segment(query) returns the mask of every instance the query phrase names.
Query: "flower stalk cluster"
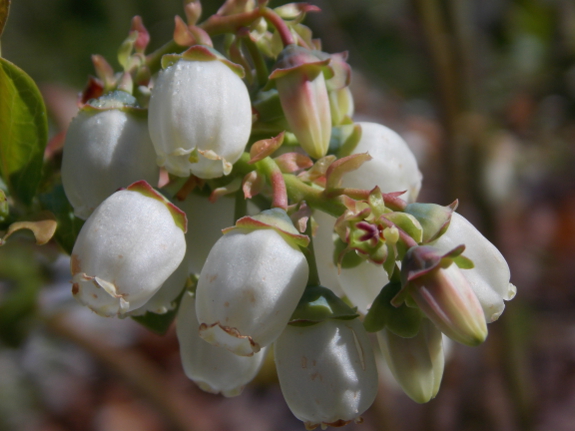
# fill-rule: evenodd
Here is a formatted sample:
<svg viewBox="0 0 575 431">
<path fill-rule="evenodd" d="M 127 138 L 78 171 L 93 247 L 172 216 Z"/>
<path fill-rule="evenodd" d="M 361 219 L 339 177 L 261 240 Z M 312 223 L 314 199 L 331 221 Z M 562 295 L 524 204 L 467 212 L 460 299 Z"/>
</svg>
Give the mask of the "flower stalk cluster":
<svg viewBox="0 0 575 431">
<path fill-rule="evenodd" d="M 137 316 L 140 322 L 157 315 L 175 319 L 184 372 L 204 390 L 235 397 L 256 374 L 266 353 L 273 351 L 281 388 L 289 408 L 309 429 L 358 422 L 377 394 L 377 360 L 368 332 L 376 332 L 382 356 L 405 393 L 417 402 L 427 402 L 438 393 L 445 362 L 441 333 L 460 343 L 475 346 L 487 338 L 487 324 L 497 319 L 515 292 L 507 264 L 499 251 L 451 206 L 416 202 L 423 179 L 414 156 L 400 135 L 380 124 L 353 121 L 353 98 L 349 88 L 351 73 L 346 54 L 327 54 L 302 21 L 318 8 L 298 2 L 273 9 L 265 1 L 227 0 L 217 13 L 201 22 L 201 3 L 196 0 L 185 3 L 186 20 L 176 17 L 173 39 L 151 54 L 146 51 L 150 36 L 138 16 L 117 54 L 123 70 L 116 72 L 101 56 L 94 56 L 97 79 L 91 79 L 80 100 L 81 109 L 69 128 L 64 150 L 61 181 L 77 216 L 86 220 L 72 253 L 72 292 L 79 302 L 104 316 Z"/>
</svg>

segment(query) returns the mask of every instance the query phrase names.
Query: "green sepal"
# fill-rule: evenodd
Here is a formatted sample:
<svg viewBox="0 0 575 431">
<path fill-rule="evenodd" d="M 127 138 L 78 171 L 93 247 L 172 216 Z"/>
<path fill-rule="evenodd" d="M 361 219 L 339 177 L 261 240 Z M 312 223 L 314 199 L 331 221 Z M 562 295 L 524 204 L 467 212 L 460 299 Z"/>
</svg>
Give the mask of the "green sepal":
<svg viewBox="0 0 575 431">
<path fill-rule="evenodd" d="M 321 286 L 307 286 L 288 324 L 296 326 L 307 326 L 319 323 L 328 319 L 350 320 L 359 316 L 355 309 L 352 308 L 328 288 Z"/>
<path fill-rule="evenodd" d="M 384 270 L 385 270 L 388 275 L 388 276 L 391 280 L 391 278 L 396 268 L 396 262 L 398 259 L 397 247 L 394 245 L 389 245 L 388 248 L 388 252 L 387 257 L 383 265 Z"/>
<path fill-rule="evenodd" d="M 351 155 L 361 138 L 362 132 L 361 125 L 352 123 L 350 124 L 340 125 L 332 127 L 332 131 L 330 139 L 328 154 L 332 154 L 336 155 L 340 158 Z"/>
<path fill-rule="evenodd" d="M 473 269 L 475 266 L 472 260 L 462 255 L 458 255 L 460 256 L 453 257 L 452 260 L 459 268 L 464 269 Z"/>
<path fill-rule="evenodd" d="M 452 214 L 457 206 L 457 201 L 448 206 L 443 206 L 435 204 L 425 203 L 416 203 L 408 204 L 405 209 L 405 212 L 410 214 L 418 220 L 423 230 L 422 244 L 428 243 L 437 239 L 448 229 Z"/>
<path fill-rule="evenodd" d="M 423 236 L 423 230 L 421 225 L 417 219 L 412 215 L 407 213 L 399 212 L 386 213 L 385 216 L 386 218 L 391 221 L 399 228 L 405 232 L 418 243 L 421 243 Z"/>
<path fill-rule="evenodd" d="M 333 261 L 336 266 L 339 264 L 342 269 L 348 269 L 356 267 L 366 260 L 360 256 L 353 250 L 348 249 L 348 245 L 344 242 L 338 237 L 334 242 L 334 246 Z M 340 256 L 347 248 L 347 250 L 343 256 L 340 262 Z"/>
<path fill-rule="evenodd" d="M 124 70 L 127 70 L 130 64 L 130 57 L 132 53 L 134 48 L 134 44 L 138 37 L 138 33 L 135 31 L 131 31 L 129 35 L 123 42 L 118 50 L 117 55 L 118 62 L 122 66 Z"/>
<path fill-rule="evenodd" d="M 403 304 L 398 307 L 394 307 L 390 301 L 401 291 L 401 282 L 396 282 L 392 281 L 384 287 L 374 301 L 365 318 L 364 325 L 368 332 L 377 332 L 385 328 L 397 335 L 406 338 L 411 338 L 418 334 L 422 318 L 422 314 L 419 309 L 409 307 Z"/>
</svg>

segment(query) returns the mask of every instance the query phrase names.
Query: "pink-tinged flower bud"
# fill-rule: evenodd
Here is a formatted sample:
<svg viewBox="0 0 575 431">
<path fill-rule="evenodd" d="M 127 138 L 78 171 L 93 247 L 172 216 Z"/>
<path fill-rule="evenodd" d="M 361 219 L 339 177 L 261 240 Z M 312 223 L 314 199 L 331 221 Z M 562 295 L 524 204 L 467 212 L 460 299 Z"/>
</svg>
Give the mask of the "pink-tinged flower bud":
<svg viewBox="0 0 575 431">
<path fill-rule="evenodd" d="M 475 346 L 483 342 L 487 336 L 487 328 L 485 318 L 480 304 L 468 281 L 460 269 L 450 258 L 461 251 L 456 249 L 446 254 L 440 253 L 438 249 L 428 246 L 418 246 L 408 250 L 402 264 L 402 283 L 407 285 L 407 290 L 417 305 L 438 328 L 449 337 L 463 344 Z"/>
<path fill-rule="evenodd" d="M 312 157 L 318 159 L 326 155 L 329 145 L 332 124 L 329 99 L 324 75 L 329 59 L 321 60 L 310 51 L 304 48 L 294 45 L 288 45 L 279 56 L 273 72 L 269 77 L 275 81 L 282 107 L 291 130 L 295 135 L 303 149 Z"/>
<path fill-rule="evenodd" d="M 101 202 L 117 190 L 139 180 L 144 180 L 154 185 L 158 182 L 159 169 L 156 163 L 156 156 L 149 134 L 145 111 L 125 105 L 128 101 L 136 102 L 132 96 L 123 92 L 116 92 L 102 97 L 83 107 L 72 121 L 67 132 L 64 147 L 61 172 L 64 189 L 67 197 L 73 207 L 76 216 L 85 220 Z"/>
<path fill-rule="evenodd" d="M 129 312 L 140 307 L 148 301 L 176 269 L 184 257 L 186 247 L 184 235 L 186 222 L 184 214 L 143 181 L 141 181 L 115 193 L 99 205 L 83 226 L 78 236 L 71 255 L 72 293 L 77 300 L 99 314 L 105 316 L 124 316 Z"/>
<path fill-rule="evenodd" d="M 233 165 L 242 154 L 250 136 L 252 120 L 250 99 L 246 86 L 239 75 L 243 76 L 243 68 L 224 59 L 217 53 L 207 47 L 196 45 L 180 56 L 164 56 L 163 60 L 164 70 L 160 72 L 153 89 L 149 107 L 149 130 L 158 158 L 158 163 L 166 168 L 172 174 L 184 177 L 192 174 L 204 179 L 215 178 L 229 174 Z"/>
<path fill-rule="evenodd" d="M 222 347 L 215 346 L 205 341 L 199 336 L 198 329 L 199 324 L 196 313 L 195 299 L 191 293 L 185 293 L 179 308 L 176 323 L 176 328 L 180 349 L 181 360 L 186 375 L 198 385 L 202 390 L 212 393 L 221 393 L 227 397 L 237 396 L 241 393 L 245 385 L 255 377 L 260 368 L 266 353 L 266 348 L 251 356 L 239 356 Z"/>
<path fill-rule="evenodd" d="M 484 312 L 486 321 L 492 322 L 498 319 L 505 307 L 504 300 L 512 300 L 516 293 L 516 287 L 510 283 L 510 271 L 504 257 L 494 245 L 488 240 L 465 218 L 458 213 L 454 212 L 447 230 L 433 245 L 441 252 L 446 252 L 461 244 L 465 245 L 465 256 L 473 261 L 474 267 L 470 269 L 462 269 L 463 274 L 469 283 L 479 301 Z"/>
<path fill-rule="evenodd" d="M 360 168 L 345 174 L 342 183 L 344 187 L 372 190 L 375 186 L 379 187 L 382 193 L 388 193 L 400 191 L 407 191 L 400 197 L 409 203 L 415 201 L 421 187 L 422 175 L 418 168 L 417 161 L 405 141 L 394 131 L 380 124 L 364 122 L 360 122 L 362 133 L 361 138 L 351 154 L 369 153 L 372 159 L 362 164 Z"/>
<path fill-rule="evenodd" d="M 410 398 L 419 403 L 426 403 L 435 397 L 439 389 L 444 368 L 444 356 L 442 344 L 442 334 L 429 319 L 423 319 L 418 334 L 411 338 L 405 338 L 395 334 L 388 329 L 384 329 L 376 334 L 383 354 L 388 365 L 396 380 L 404 391 Z"/>
<path fill-rule="evenodd" d="M 210 343 L 224 347 L 239 355 L 250 356 L 271 343 L 278 337 L 290 318 L 306 286 L 309 271 L 307 261 L 297 245 L 288 235 L 299 235 L 284 211 L 286 228 L 277 230 L 254 218 L 246 217 L 238 221 L 238 225 L 218 240 L 210 252 L 201 272 L 196 293 L 197 301 L 196 305 L 201 337 Z M 281 210 L 265 211 L 259 216 L 276 218 L 274 213 Z M 241 222 L 246 219 L 252 220 L 253 226 L 241 227 Z"/>
<path fill-rule="evenodd" d="M 307 429 L 313 429 L 317 426 L 342 426 L 353 420 L 361 421 L 360 415 L 372 404 L 377 393 L 378 379 L 374 356 L 367 333 L 359 320 L 355 318 L 350 320 L 328 319 L 310 326 L 298 326 L 288 325 L 275 343 L 274 348 L 277 372 L 282 392 L 289 407 L 294 415 L 305 423 Z"/>
</svg>

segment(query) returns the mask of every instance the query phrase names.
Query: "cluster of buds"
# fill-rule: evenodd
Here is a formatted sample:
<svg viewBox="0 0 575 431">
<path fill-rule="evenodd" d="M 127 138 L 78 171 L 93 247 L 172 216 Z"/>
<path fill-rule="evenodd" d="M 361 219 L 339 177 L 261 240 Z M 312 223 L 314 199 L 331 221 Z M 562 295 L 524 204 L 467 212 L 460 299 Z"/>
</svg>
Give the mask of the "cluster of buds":
<svg viewBox="0 0 575 431">
<path fill-rule="evenodd" d="M 149 36 L 138 16 L 117 55 L 124 71 L 116 73 L 101 56 L 93 56 L 98 78 L 91 79 L 80 100 L 80 110 L 67 133 L 62 164 L 62 184 L 76 216 L 86 220 L 72 252 L 72 294 L 82 303 L 103 316 L 130 316 L 149 326 L 160 316 L 169 324 L 175 318 L 184 372 L 204 390 L 234 397 L 256 375 L 266 354 L 274 354 L 281 388 L 289 408 L 309 429 L 361 421 L 361 415 L 372 403 L 378 390 L 376 363 L 382 356 L 406 394 L 419 403 L 431 400 L 438 392 L 445 362 L 441 334 L 472 347 L 487 338 L 487 324 L 497 319 L 515 292 L 507 265 L 500 252 L 451 206 L 415 202 L 423 180 L 415 158 L 401 136 L 381 124 L 354 122 L 347 54 L 326 54 L 302 19 L 318 8 L 298 2 L 271 9 L 265 1 L 227 0 L 218 12 L 198 25 L 202 5 L 196 0 L 185 3 L 187 23 L 176 16 L 174 38 L 154 53 L 145 54 Z M 382 355 L 374 353 L 368 332 L 376 332 Z M 212 37 L 225 34 L 222 40 L 217 52 Z"/>
</svg>

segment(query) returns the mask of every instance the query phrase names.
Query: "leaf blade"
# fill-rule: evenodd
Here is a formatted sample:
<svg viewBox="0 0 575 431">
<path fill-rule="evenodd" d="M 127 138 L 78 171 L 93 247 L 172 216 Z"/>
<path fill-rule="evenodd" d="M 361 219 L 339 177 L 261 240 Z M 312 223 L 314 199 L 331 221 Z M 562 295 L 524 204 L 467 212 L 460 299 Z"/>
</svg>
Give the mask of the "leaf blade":
<svg viewBox="0 0 575 431">
<path fill-rule="evenodd" d="M 0 113 L 0 172 L 12 195 L 26 204 L 30 204 L 35 194 L 41 178 L 44 151 L 48 137 L 48 127 L 46 110 L 43 99 L 34 81 L 23 71 L 7 60 L 0 58 Z"/>
</svg>

